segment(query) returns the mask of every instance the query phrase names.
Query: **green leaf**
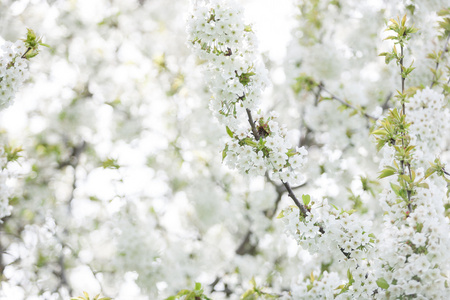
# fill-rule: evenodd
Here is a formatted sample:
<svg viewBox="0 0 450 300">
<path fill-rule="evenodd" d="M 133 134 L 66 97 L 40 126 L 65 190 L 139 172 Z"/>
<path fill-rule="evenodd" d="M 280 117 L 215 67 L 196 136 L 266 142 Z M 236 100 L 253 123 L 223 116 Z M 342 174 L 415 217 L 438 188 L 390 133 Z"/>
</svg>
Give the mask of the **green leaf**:
<svg viewBox="0 0 450 300">
<path fill-rule="evenodd" d="M 395 184 L 391 183 L 390 184 L 391 188 L 397 196 L 398 194 L 399 196 L 399 193 L 401 189 L 401 187 Z"/>
<path fill-rule="evenodd" d="M 379 278 L 376 282 L 378 286 L 379 287 L 385 290 L 387 290 L 389 288 L 389 284 L 387 282 L 384 278 Z"/>
<path fill-rule="evenodd" d="M 392 168 L 387 168 L 383 170 L 382 170 L 379 176 L 377 177 L 380 179 L 394 175 L 397 172 Z"/>
<path fill-rule="evenodd" d="M 7 163 L 8 162 L 12 162 L 17 160 L 20 158 L 20 154 L 18 154 L 24 150 L 20 147 L 16 147 L 14 148 L 8 145 L 5 145 L 4 147 L 4 151 L 6 154 Z"/>
<path fill-rule="evenodd" d="M 334 209 L 339 210 L 338 207 L 331 203 L 328 204 L 331 205 Z"/>
<path fill-rule="evenodd" d="M 177 296 L 182 296 L 187 295 L 192 291 L 185 289 L 183 290 L 182 290 L 179 292 L 178 292 Z"/>
<path fill-rule="evenodd" d="M 228 145 L 225 145 L 225 147 L 222 152 L 222 162 L 223 162 L 227 155 L 228 149 Z"/>
<path fill-rule="evenodd" d="M 257 147 L 258 144 L 253 140 L 249 138 L 244 138 L 244 139 L 240 141 L 245 142 L 243 143 L 253 147 Z"/>
<path fill-rule="evenodd" d="M 305 194 L 307 195 L 302 195 L 302 199 L 304 204 L 307 206 L 309 205 L 311 198 L 310 200 L 310 195 L 309 195 Z"/>
<path fill-rule="evenodd" d="M 240 298 L 242 300 L 253 300 L 257 299 L 255 295 L 254 297 L 255 291 L 252 289 L 250 289 L 246 291 Z"/>
<path fill-rule="evenodd" d="M 428 178 L 429 177 L 437 171 L 437 169 L 433 166 L 429 168 L 428 168 L 425 174 L 425 178 Z"/>
<path fill-rule="evenodd" d="M 419 187 L 429 189 L 429 185 L 426 183 L 421 183 L 417 185 Z"/>
<path fill-rule="evenodd" d="M 402 19 L 401 24 L 403 26 L 405 26 L 406 20 L 406 14 L 405 14 Z"/>
<path fill-rule="evenodd" d="M 442 9 L 439 11 L 437 13 L 438 16 L 442 16 L 449 15 L 450 13 L 450 8 L 445 8 L 443 9 Z"/>
<path fill-rule="evenodd" d="M 280 219 L 284 217 L 284 211 L 283 210 L 278 214 L 277 219 Z"/>
<path fill-rule="evenodd" d="M 106 160 L 102 162 L 102 167 L 105 169 L 119 169 L 120 167 L 121 166 L 117 163 L 117 159 L 109 158 L 106 159 Z"/>
<path fill-rule="evenodd" d="M 234 134 L 228 126 L 226 126 L 226 130 L 228 135 L 232 138 L 234 137 Z"/>
<path fill-rule="evenodd" d="M 379 129 L 372 131 L 372 133 L 370 134 L 377 135 L 386 135 L 388 132 L 384 129 Z"/>
<path fill-rule="evenodd" d="M 39 45 L 49 48 L 51 48 L 48 44 L 42 43 L 40 41 Z M 102 300 L 101 298 L 100 300 Z"/>
</svg>

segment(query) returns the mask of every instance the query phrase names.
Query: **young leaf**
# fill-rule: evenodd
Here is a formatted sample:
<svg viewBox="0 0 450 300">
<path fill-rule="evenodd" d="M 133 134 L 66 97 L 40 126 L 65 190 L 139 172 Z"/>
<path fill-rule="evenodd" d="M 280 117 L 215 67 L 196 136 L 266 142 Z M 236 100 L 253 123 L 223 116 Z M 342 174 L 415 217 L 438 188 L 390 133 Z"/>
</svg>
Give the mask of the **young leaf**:
<svg viewBox="0 0 450 300">
<path fill-rule="evenodd" d="M 201 283 L 196 282 L 195 285 L 195 290 L 201 290 L 202 289 L 201 284 Z"/>
<path fill-rule="evenodd" d="M 310 202 L 310 195 L 302 195 L 302 199 L 304 204 L 305 204 L 307 207 Z"/>
<path fill-rule="evenodd" d="M 376 282 L 378 286 L 379 287 L 385 290 L 387 290 L 389 288 L 389 284 L 387 282 L 384 278 L 379 278 Z"/>
<path fill-rule="evenodd" d="M 223 162 L 227 155 L 228 149 L 228 145 L 225 145 L 225 147 L 222 152 L 222 162 Z"/>
<path fill-rule="evenodd" d="M 380 179 L 387 177 L 388 177 L 395 174 L 396 172 L 395 170 L 390 168 L 385 168 L 387 169 L 382 170 L 379 176 L 377 177 Z"/>
</svg>

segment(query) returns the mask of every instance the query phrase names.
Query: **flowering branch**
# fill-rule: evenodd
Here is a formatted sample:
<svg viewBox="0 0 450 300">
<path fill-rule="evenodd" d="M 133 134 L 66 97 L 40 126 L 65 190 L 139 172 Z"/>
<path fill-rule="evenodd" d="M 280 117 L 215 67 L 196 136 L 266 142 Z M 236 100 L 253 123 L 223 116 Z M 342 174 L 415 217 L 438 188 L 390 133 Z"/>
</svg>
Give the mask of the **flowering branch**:
<svg viewBox="0 0 450 300">
<path fill-rule="evenodd" d="M 19 40 L 15 43 L 5 42 L 0 51 L 0 110 L 4 109 L 12 104 L 16 92 L 17 92 L 29 75 L 27 61 L 39 53 L 38 47 L 41 46 L 50 47 L 42 42 L 42 38 L 37 38 L 33 30 L 29 29 L 28 30 L 26 39 Z"/>
<path fill-rule="evenodd" d="M 283 184 L 287 191 L 289 196 L 299 208 L 303 217 L 306 217 L 307 211 L 305 207 L 300 203 L 298 199 L 295 195 L 293 191 L 288 182 L 283 182 L 285 181 L 281 180 L 282 184 Z M 252 115 L 250 109 L 247 108 L 246 110 L 248 117 L 248 122 L 250 123 L 254 137 L 255 137 L 256 141 L 260 141 L 260 136 L 253 120 Z"/>
<path fill-rule="evenodd" d="M 250 175 L 263 175 L 267 172 L 275 179 L 279 179 L 284 183 L 300 184 L 305 178 L 299 171 L 306 159 L 307 150 L 302 147 L 293 149 L 286 138 L 286 129 L 276 122 L 276 114 L 272 113 L 267 117 L 259 112 L 255 119 L 252 115 L 252 110 L 257 111 L 259 97 L 267 83 L 266 70 L 256 54 L 255 36 L 250 26 L 243 24 L 242 11 L 230 5 L 234 2 L 224 1 L 216 1 L 208 4 L 200 3 L 194 6 L 194 12 L 188 27 L 192 47 L 198 56 L 208 62 L 209 84 L 214 96 L 210 105 L 211 109 L 221 123 L 225 125 L 229 140 L 225 145 L 222 156 L 228 165 Z M 301 211 L 306 212 L 287 184 L 289 194 Z M 244 117 L 250 126 L 244 125 Z"/>
<path fill-rule="evenodd" d="M 378 136 L 378 149 L 381 149 L 386 143 L 394 147 L 396 154 L 395 158 L 399 161 L 400 165 L 399 170 L 397 170 L 398 166 L 388 167 L 381 172 L 379 178 L 383 178 L 398 173 L 399 175 L 398 179 L 408 207 L 408 212 L 412 211 L 411 198 L 415 184 L 411 168 L 412 155 L 414 146 L 410 145 L 410 137 L 408 134 L 408 128 L 410 125 L 406 120 L 406 101 L 407 95 L 405 92 L 405 81 L 407 77 L 414 69 L 411 64 L 408 68 L 404 66 L 404 47 L 406 43 L 411 37 L 410 35 L 418 31 L 414 26 L 406 27 L 406 15 L 400 20 L 390 19 L 391 23 L 386 30 L 393 31 L 398 34 L 385 38 L 393 40 L 400 45 L 400 54 L 398 53 L 395 44 L 391 53 L 384 52 L 379 55 L 385 57 L 386 64 L 395 59 L 400 68 L 401 82 L 401 91 L 395 97 L 400 100 L 401 110 L 399 113 L 396 109 L 390 111 L 389 116 L 381 122 L 379 129 L 371 133 Z M 405 177 L 405 166 L 408 170 L 408 177 Z M 401 147 L 397 144 L 401 142 Z"/>
</svg>

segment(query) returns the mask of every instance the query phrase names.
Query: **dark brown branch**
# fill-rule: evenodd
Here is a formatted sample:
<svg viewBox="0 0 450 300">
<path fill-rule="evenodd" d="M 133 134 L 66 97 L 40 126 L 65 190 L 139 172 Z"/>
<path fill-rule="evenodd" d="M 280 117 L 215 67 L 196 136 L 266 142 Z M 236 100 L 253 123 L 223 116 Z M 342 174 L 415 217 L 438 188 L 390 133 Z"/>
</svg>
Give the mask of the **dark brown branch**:
<svg viewBox="0 0 450 300">
<path fill-rule="evenodd" d="M 33 48 L 29 47 L 21 57 L 22 59 L 26 58 L 26 54 Z"/>
<path fill-rule="evenodd" d="M 255 124 L 252 117 L 250 109 L 247 108 L 246 110 L 248 118 L 248 121 L 250 125 L 254 136 L 257 141 L 259 141 L 260 137 L 255 125 Z"/>
<path fill-rule="evenodd" d="M 389 104 L 388 104 L 390 100 L 392 97 L 393 93 L 391 91 L 386 97 L 385 101 L 382 106 L 382 110 L 384 111 L 388 109 L 389 109 Z"/>
<path fill-rule="evenodd" d="M 265 216 L 270 219 L 272 219 L 275 215 L 278 209 L 279 203 L 281 202 L 282 196 L 283 193 L 277 193 L 277 195 L 274 206 L 272 209 L 268 209 L 264 211 Z"/>
<path fill-rule="evenodd" d="M 52 272 L 59 278 L 59 282 L 58 285 L 54 291 L 55 292 L 56 292 L 61 288 L 64 286 L 68 288 L 69 294 L 72 294 L 72 288 L 67 279 L 65 263 L 65 259 L 64 252 L 65 245 L 58 237 L 58 239 L 61 244 L 62 248 L 59 256 L 58 261 L 59 270 Z"/>
<path fill-rule="evenodd" d="M 323 82 L 320 82 L 319 86 L 318 84 L 318 88 L 315 94 L 314 105 L 315 106 L 317 106 L 318 105 L 322 90 L 323 90 L 324 86 Z"/>
<path fill-rule="evenodd" d="M 252 234 L 251 230 L 248 230 L 243 240 L 235 252 L 236 254 L 241 255 L 249 254 L 254 256 L 256 253 L 256 251 L 257 245 L 252 245 L 250 241 L 250 238 Z"/>
<path fill-rule="evenodd" d="M 58 165 L 58 169 L 61 169 L 67 166 L 69 166 L 76 167 L 78 164 L 80 155 L 83 153 L 86 148 L 87 144 L 84 140 L 79 145 L 75 146 L 72 147 L 70 156 L 65 160 L 59 163 Z"/>
<path fill-rule="evenodd" d="M 288 192 L 289 197 L 291 197 L 291 198 L 299 208 L 303 217 L 306 217 L 307 215 L 307 211 L 305 207 L 301 204 L 293 192 L 291 187 L 290 186 L 288 182 L 286 182 L 282 181 L 283 184 Z"/>
<path fill-rule="evenodd" d="M 443 173 L 449 176 L 450 176 L 450 173 L 448 172 L 443 168 L 442 169 Z"/>
<path fill-rule="evenodd" d="M 310 134 L 313 132 L 309 126 L 307 126 L 305 122 L 301 122 L 304 124 L 305 131 L 302 135 L 301 128 L 300 126 L 300 139 L 299 137 L 298 147 L 307 146 L 312 146 L 310 145 L 314 144 L 314 140 L 310 137 Z"/>
<path fill-rule="evenodd" d="M 277 196 L 274 207 L 271 211 L 267 210 L 264 212 L 267 218 L 273 218 L 276 213 L 277 209 L 278 211 L 278 206 L 282 196 L 286 191 L 286 189 L 284 185 L 280 185 L 273 181 L 269 176 L 267 172 L 266 172 L 265 176 L 269 183 L 270 182 L 275 188 L 275 190 L 277 194 Z M 308 184 L 305 182 L 300 185 L 292 188 L 292 190 L 294 190 L 303 187 Z"/>
</svg>

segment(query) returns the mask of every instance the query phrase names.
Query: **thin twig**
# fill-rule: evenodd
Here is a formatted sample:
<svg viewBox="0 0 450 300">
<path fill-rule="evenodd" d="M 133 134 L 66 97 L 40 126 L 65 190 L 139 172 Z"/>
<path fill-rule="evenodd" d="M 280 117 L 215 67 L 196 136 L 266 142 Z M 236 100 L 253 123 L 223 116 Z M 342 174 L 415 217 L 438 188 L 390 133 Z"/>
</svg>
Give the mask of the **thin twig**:
<svg viewBox="0 0 450 300">
<path fill-rule="evenodd" d="M 352 109 L 362 113 L 366 118 L 371 119 L 377 121 L 375 120 L 379 119 L 367 113 L 361 111 L 356 107 L 344 100 L 336 96 L 325 88 L 326 87 L 322 86 L 322 90 L 328 93 L 331 97 L 333 99 L 339 102 L 345 106 Z"/>
<path fill-rule="evenodd" d="M 450 38 L 450 33 L 447 37 L 445 44 L 445 46 L 443 50 L 436 63 L 434 74 L 434 77 L 431 84 L 430 83 L 430 88 L 432 88 L 437 81 L 437 71 L 439 67 L 440 61 L 444 56 L 447 51 L 448 53 L 448 46 Z"/>
<path fill-rule="evenodd" d="M 389 104 L 388 104 L 390 100 L 392 97 L 393 93 L 391 92 L 389 92 L 389 93 L 386 97 L 385 101 L 382 106 L 382 110 L 384 111 L 388 109 L 389 108 Z"/>
<path fill-rule="evenodd" d="M 443 173 L 449 176 L 450 176 L 450 173 L 448 172 L 443 168 L 442 169 Z"/>
<path fill-rule="evenodd" d="M 318 88 L 315 94 L 314 105 L 315 106 L 317 106 L 318 105 L 321 93 L 324 87 L 324 86 L 323 82 L 320 82 L 319 86 L 318 84 Z"/>
<path fill-rule="evenodd" d="M 403 75 L 403 57 L 404 49 L 402 44 L 400 47 L 401 48 L 400 61 L 400 70 L 401 80 L 402 90 L 402 94 L 404 94 L 405 90 L 405 82 L 406 78 Z M 407 189 L 408 204 L 408 208 L 409 212 L 412 212 L 411 197 L 411 193 L 409 189 Z M 406 116 L 406 108 L 405 101 L 402 101 L 402 114 Z M 412 175 L 411 168 L 409 163 L 407 163 L 407 166 L 410 179 L 412 180 Z M 405 137 L 405 133 L 403 132 L 401 133 L 402 139 L 401 138 L 402 144 L 402 148 L 405 148 L 404 141 Z M 406 173 L 405 172 L 404 162 L 403 159 L 399 162 L 401 163 L 402 174 Z"/>
<path fill-rule="evenodd" d="M 21 57 L 22 59 L 26 58 L 26 54 L 31 50 L 31 47 L 29 47 Z"/>
</svg>

